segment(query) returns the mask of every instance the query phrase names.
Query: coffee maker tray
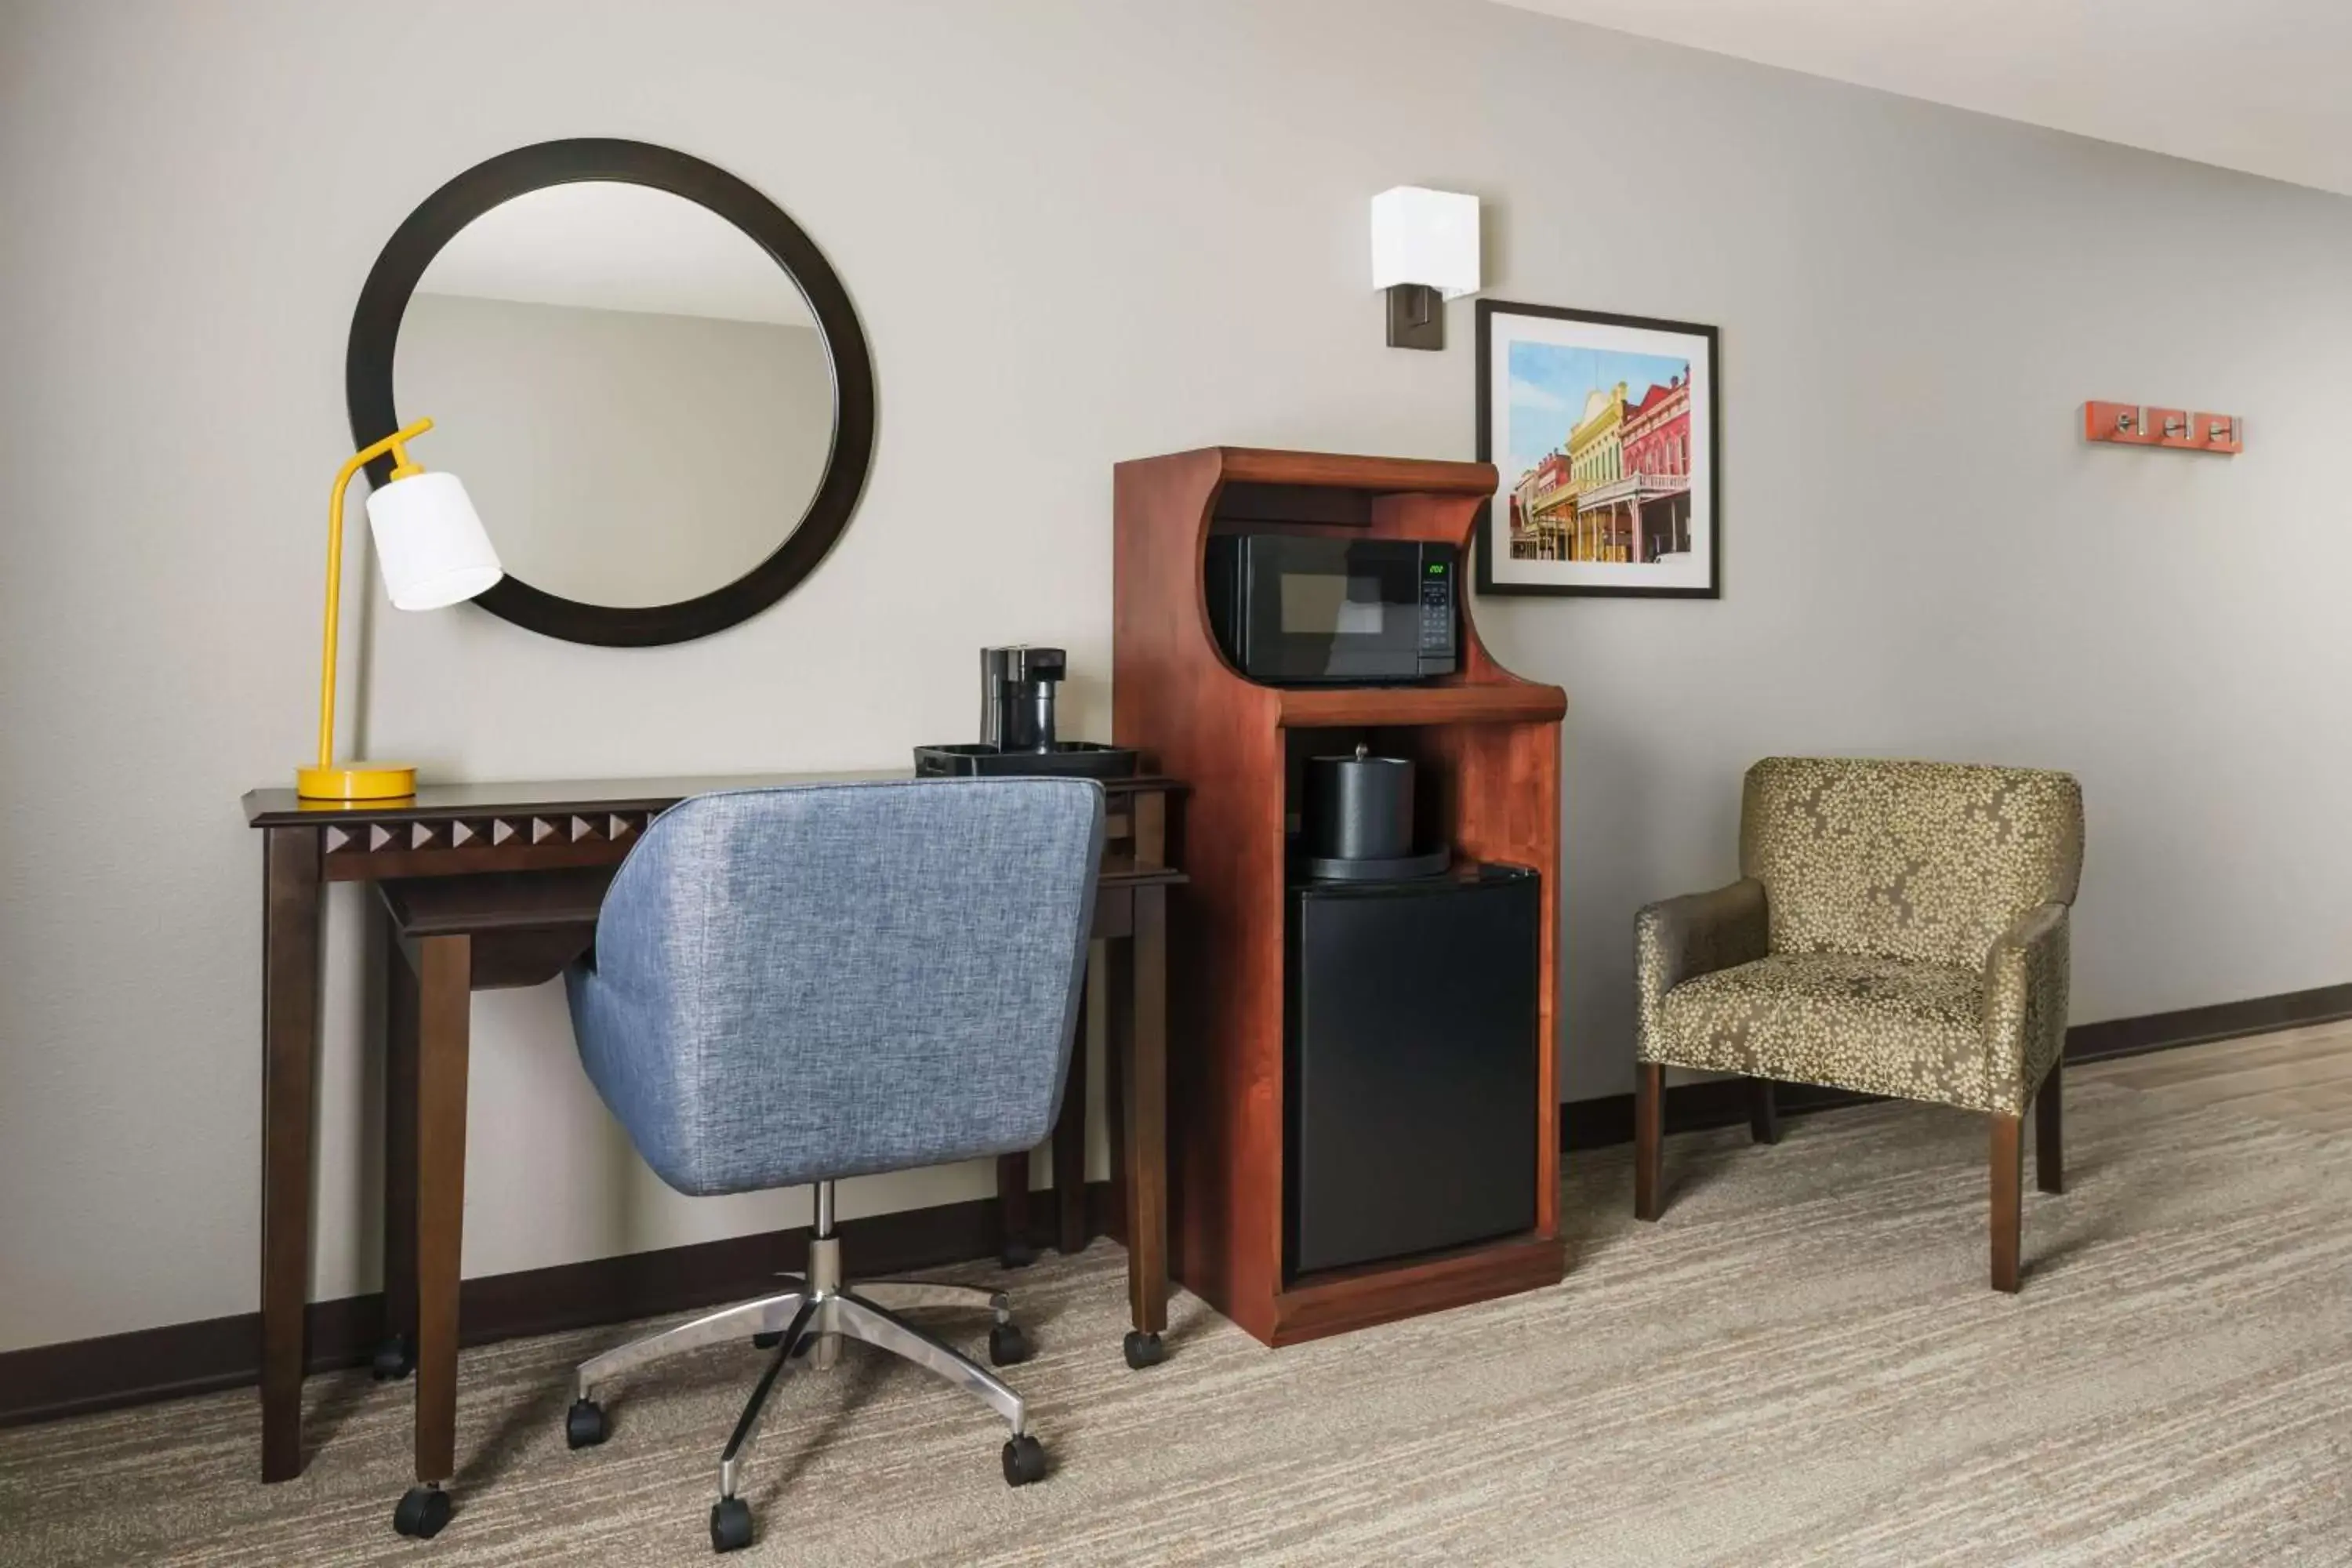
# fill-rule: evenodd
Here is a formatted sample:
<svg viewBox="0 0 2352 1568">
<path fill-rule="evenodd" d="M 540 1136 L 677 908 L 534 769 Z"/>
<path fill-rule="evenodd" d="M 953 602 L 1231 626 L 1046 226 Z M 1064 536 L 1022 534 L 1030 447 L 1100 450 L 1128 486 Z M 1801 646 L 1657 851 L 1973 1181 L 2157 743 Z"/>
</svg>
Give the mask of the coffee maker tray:
<svg viewBox="0 0 2352 1568">
<path fill-rule="evenodd" d="M 1131 777 L 1138 772 L 1138 753 L 1133 748 L 1081 742 L 1058 742 L 1049 750 L 1006 751 L 989 744 L 953 744 L 914 747 L 915 769 L 918 777 L 1022 776 L 1073 776 L 1106 779 Z"/>
</svg>

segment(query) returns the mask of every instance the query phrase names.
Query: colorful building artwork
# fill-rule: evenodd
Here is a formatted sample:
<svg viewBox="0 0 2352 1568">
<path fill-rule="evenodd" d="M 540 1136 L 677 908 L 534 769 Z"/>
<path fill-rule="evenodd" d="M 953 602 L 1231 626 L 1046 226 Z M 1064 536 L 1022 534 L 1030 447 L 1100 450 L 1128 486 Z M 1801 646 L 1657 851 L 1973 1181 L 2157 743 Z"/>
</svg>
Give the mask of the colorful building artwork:
<svg viewBox="0 0 2352 1568">
<path fill-rule="evenodd" d="M 1523 559 L 1566 560 L 1575 513 L 1576 487 L 1566 454 L 1554 452 L 1528 471 L 1513 492 L 1512 524 L 1512 553 Z"/>
<path fill-rule="evenodd" d="M 1478 402 L 1480 452 L 1494 461 L 1501 485 L 1479 524 L 1479 585 L 1504 593 L 1717 597 L 1719 500 L 1715 461 L 1715 328 L 1538 306 L 1481 302 Z"/>
<path fill-rule="evenodd" d="M 1566 447 L 1579 488 L 1586 492 L 1615 481 L 1621 475 L 1620 429 L 1624 412 L 1626 384 L 1621 381 L 1609 393 L 1595 389 L 1587 397 L 1580 421 L 1572 428 Z"/>
<path fill-rule="evenodd" d="M 1612 498 L 1612 506 L 1622 505 L 1633 553 L 1621 558 L 1645 563 L 1690 550 L 1689 385 L 1686 374 L 1675 375 L 1666 385 L 1654 385 L 1638 404 L 1626 409 L 1622 426 L 1625 494 Z"/>
<path fill-rule="evenodd" d="M 1578 487 L 1577 514 L 1571 521 L 1568 560 L 1623 562 L 1623 542 L 1607 529 L 1614 515 L 1599 511 L 1594 498 L 1615 492 L 1622 478 L 1622 432 L 1628 386 L 1622 380 L 1607 392 L 1596 388 L 1586 397 L 1581 418 L 1571 430 L 1566 447 Z"/>
<path fill-rule="evenodd" d="M 1686 380 L 1677 375 L 1667 386 L 1653 386 L 1640 403 L 1625 412 L 1622 439 L 1626 468 L 1633 473 L 1688 476 L 1689 391 Z"/>
<path fill-rule="evenodd" d="M 1688 366 L 1680 363 L 1630 400 L 1626 381 L 1591 389 L 1565 440 L 1526 471 L 1512 490 L 1510 511 L 1511 554 L 1528 560 L 1643 563 L 1689 551 L 1691 465 Z"/>
</svg>

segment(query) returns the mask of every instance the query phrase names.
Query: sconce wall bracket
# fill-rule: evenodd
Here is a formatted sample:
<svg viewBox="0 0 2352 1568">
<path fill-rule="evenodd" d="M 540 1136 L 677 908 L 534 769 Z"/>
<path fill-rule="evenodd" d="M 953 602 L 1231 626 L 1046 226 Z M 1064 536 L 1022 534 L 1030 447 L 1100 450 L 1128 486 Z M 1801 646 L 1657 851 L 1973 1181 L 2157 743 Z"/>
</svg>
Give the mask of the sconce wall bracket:
<svg viewBox="0 0 2352 1568">
<path fill-rule="evenodd" d="M 1385 289 L 1387 307 L 1387 343 L 1389 347 L 1442 351 L 1444 346 L 1444 300 L 1437 289 L 1426 284 L 1396 284 Z"/>
</svg>

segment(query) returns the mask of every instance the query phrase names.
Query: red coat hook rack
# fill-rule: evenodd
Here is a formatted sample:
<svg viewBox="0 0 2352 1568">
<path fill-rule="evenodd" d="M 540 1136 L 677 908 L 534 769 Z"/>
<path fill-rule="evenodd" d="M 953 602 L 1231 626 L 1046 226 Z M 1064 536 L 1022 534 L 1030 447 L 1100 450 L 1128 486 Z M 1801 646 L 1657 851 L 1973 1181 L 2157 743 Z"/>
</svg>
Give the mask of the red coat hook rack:
<svg viewBox="0 0 2352 1568">
<path fill-rule="evenodd" d="M 2239 417 L 2224 414 L 2093 401 L 2084 405 L 2084 437 L 2086 441 L 2164 447 L 2233 455 L 2243 450 L 2243 423 Z"/>
</svg>

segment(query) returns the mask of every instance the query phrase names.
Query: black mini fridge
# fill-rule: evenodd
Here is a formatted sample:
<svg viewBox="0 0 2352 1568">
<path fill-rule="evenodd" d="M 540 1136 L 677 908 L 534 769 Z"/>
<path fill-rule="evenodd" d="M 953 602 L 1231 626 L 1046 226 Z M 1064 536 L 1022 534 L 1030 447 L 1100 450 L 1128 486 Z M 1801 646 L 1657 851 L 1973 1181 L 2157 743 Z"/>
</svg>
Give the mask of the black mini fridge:
<svg viewBox="0 0 2352 1568">
<path fill-rule="evenodd" d="M 1465 1245 L 1533 1228 L 1536 1214 L 1538 1038 L 1541 881 L 1532 870 L 1487 864 L 1410 881 L 1299 883 L 1290 888 L 1286 950 L 1286 1268 L 1289 1277 Z"/>
</svg>

